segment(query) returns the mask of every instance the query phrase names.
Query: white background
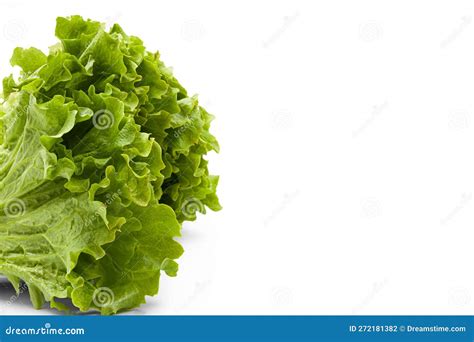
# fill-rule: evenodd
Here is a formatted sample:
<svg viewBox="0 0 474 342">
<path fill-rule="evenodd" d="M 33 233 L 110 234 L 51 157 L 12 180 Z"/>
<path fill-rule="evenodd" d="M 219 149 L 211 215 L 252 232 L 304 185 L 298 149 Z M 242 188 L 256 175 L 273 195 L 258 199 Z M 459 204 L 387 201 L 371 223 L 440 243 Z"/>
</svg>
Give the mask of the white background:
<svg viewBox="0 0 474 342">
<path fill-rule="evenodd" d="M 180 273 L 177 278 L 162 277 L 160 296 L 149 299 L 148 304 L 131 313 L 141 314 L 473 314 L 474 164 L 474 2 L 468 1 L 396 1 L 87 1 L 0 1 L 0 74 L 10 74 L 9 57 L 15 46 L 35 46 L 45 49 L 56 42 L 53 34 L 56 16 L 78 14 L 108 23 L 119 22 L 128 33 L 142 37 L 149 50 L 159 50 L 165 63 L 173 67 L 178 78 L 191 93 L 199 93 L 202 104 L 217 117 L 212 129 L 222 145 L 221 155 L 211 155 L 211 171 L 222 176 L 218 191 L 225 210 L 200 217 L 199 221 L 184 225 L 182 242 L 186 251 L 180 262 Z M 1 314 L 56 314 L 53 310 L 34 311 L 24 295 L 9 305 L 4 305 L 13 293 L 10 289 L 0 289 Z"/>
</svg>

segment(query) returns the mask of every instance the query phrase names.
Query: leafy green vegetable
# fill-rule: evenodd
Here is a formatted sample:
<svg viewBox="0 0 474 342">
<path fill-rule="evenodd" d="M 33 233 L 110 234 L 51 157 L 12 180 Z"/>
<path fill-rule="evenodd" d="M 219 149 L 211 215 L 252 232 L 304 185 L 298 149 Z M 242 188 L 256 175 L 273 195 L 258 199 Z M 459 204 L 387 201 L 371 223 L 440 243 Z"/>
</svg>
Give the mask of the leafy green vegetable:
<svg viewBox="0 0 474 342">
<path fill-rule="evenodd" d="M 105 315 L 136 307 L 145 302 L 145 296 L 157 295 L 161 270 L 170 276 L 176 276 L 178 267 L 175 261 L 184 252 L 174 238 L 180 235 L 181 222 L 196 219 L 196 212 L 205 213 L 205 207 L 219 211 L 220 205 L 215 192 L 219 177 L 209 175 L 207 161 L 203 158 L 208 152 L 220 150 L 217 141 L 209 132 L 212 116 L 199 105 L 196 97 L 190 97 L 159 58 L 159 54 L 147 52 L 140 38 L 126 35 L 120 26 L 114 25 L 108 33 L 101 23 L 75 16 L 57 19 L 56 34 L 60 41 L 47 55 L 35 48 L 15 48 L 10 64 L 22 68 L 19 80 L 10 75 L 3 80 L 3 95 L 0 103 L 0 274 L 6 275 L 18 291 L 21 280 L 28 285 L 32 304 L 39 309 L 47 300 L 53 308 L 66 309 L 62 299 L 70 299 L 73 305 L 83 311 L 94 309 Z"/>
</svg>

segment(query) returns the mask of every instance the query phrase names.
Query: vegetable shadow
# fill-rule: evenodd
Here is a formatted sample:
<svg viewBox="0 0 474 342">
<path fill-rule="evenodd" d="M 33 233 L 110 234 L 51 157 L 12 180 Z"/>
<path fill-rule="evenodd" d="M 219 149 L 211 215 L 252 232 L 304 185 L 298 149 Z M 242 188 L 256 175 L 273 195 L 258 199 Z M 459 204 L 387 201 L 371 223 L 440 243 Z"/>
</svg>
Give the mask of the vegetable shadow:
<svg viewBox="0 0 474 342">
<path fill-rule="evenodd" d="M 11 315 L 5 309 L 14 306 L 28 310 L 32 308 L 28 289 L 25 283 L 22 282 L 20 286 L 20 290 L 18 294 L 7 278 L 0 275 L 0 316 L 5 315 Z M 100 316 L 100 312 L 94 311 L 82 312 L 73 305 L 70 299 L 56 299 L 56 301 L 65 305 L 69 309 L 66 311 L 61 311 L 49 307 L 49 303 L 47 303 L 39 310 L 45 311 L 52 315 L 64 316 L 65 315 L 90 316 Z M 118 315 L 122 314 L 127 315 L 141 315 L 145 314 L 145 311 L 137 309 L 117 313 Z"/>
</svg>

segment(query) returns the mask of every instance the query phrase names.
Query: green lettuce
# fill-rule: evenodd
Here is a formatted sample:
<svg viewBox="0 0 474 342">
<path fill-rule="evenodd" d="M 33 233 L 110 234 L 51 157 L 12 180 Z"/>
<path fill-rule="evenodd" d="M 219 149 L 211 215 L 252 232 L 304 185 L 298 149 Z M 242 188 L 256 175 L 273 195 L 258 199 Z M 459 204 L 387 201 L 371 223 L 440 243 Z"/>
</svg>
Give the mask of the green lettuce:
<svg viewBox="0 0 474 342">
<path fill-rule="evenodd" d="M 33 306 L 40 309 L 47 302 L 56 309 L 67 309 L 64 299 L 82 311 L 97 310 L 104 314 L 112 314 L 144 304 L 145 297 L 157 294 L 161 272 L 174 277 L 179 269 L 175 260 L 184 252 L 181 245 L 173 239 L 180 235 L 182 221 L 195 221 L 197 212 L 221 209 L 216 193 L 218 177 L 209 174 L 205 155 L 211 151 L 219 152 L 218 142 L 209 130 L 213 116 L 200 106 L 195 96 L 190 96 L 161 61 L 158 53 L 147 52 L 140 38 L 127 35 L 118 24 L 107 31 L 101 23 L 74 16 L 57 19 L 56 34 L 60 43 L 50 48 L 48 55 L 35 48 L 15 48 L 10 64 L 21 68 L 20 77 L 8 76 L 3 81 L 3 94 L 0 100 L 0 273 L 7 277 L 18 291 L 21 281 L 27 284 Z"/>
</svg>

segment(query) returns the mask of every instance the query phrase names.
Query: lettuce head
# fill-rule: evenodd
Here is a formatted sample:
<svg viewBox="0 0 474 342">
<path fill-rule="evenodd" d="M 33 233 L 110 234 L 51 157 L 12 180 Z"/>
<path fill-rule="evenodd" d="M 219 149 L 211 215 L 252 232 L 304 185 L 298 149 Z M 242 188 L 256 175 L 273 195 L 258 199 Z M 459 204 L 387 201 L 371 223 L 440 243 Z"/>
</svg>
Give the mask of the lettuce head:
<svg viewBox="0 0 474 342">
<path fill-rule="evenodd" d="M 160 54 L 148 52 L 139 38 L 127 35 L 118 24 L 107 30 L 101 23 L 74 16 L 57 18 L 56 33 L 59 41 L 47 54 L 35 48 L 15 48 L 10 64 L 21 68 L 20 77 L 8 76 L 3 81 L 3 91 L 0 101 L 0 274 L 5 275 L 18 291 L 21 282 L 27 284 L 33 307 L 42 308 L 47 301 L 52 308 L 67 309 L 67 301 L 82 311 L 97 310 L 106 315 L 133 308 L 145 302 L 145 297 L 157 294 L 161 273 L 176 276 L 178 266 L 175 260 L 183 253 L 182 246 L 173 239 L 180 235 L 182 221 L 195 221 L 197 212 L 205 213 L 206 207 L 217 211 L 221 208 L 215 192 L 219 177 L 210 175 L 205 155 L 209 152 L 219 150 L 218 142 L 208 129 L 213 118 L 198 102 L 196 96 L 190 96 L 160 59 Z"/>
</svg>

